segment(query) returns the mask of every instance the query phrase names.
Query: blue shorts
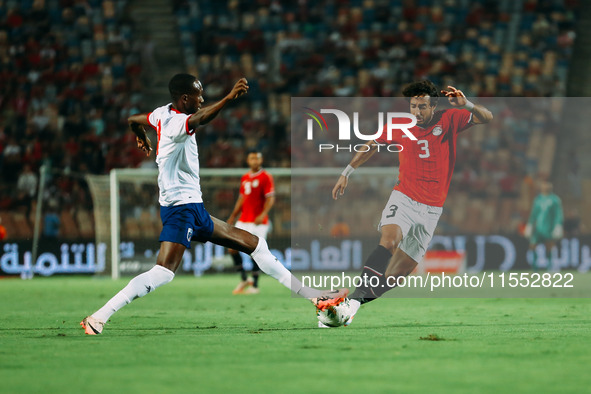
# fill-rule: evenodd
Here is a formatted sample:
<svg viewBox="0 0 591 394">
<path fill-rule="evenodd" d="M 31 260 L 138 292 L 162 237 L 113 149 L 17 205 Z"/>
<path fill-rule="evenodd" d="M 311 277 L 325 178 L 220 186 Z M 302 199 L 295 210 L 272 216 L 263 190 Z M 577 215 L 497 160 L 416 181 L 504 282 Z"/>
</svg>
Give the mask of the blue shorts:
<svg viewBox="0 0 591 394">
<path fill-rule="evenodd" d="M 191 241 L 207 242 L 210 239 L 213 232 L 214 224 L 209 214 L 205 209 L 203 203 L 191 203 L 175 206 L 165 207 L 161 206 L 160 212 L 163 228 L 159 238 L 160 242 L 167 241 L 181 244 L 190 249 Z"/>
</svg>

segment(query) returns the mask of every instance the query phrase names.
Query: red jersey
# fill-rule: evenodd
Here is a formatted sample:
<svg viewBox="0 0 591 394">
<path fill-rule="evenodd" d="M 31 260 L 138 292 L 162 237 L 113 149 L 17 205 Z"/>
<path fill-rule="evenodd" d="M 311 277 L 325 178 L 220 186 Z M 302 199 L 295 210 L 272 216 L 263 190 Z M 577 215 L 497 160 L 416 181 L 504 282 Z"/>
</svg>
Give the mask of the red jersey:
<svg viewBox="0 0 591 394">
<path fill-rule="evenodd" d="M 417 141 L 410 140 L 402 131 L 392 130 L 392 140 L 388 140 L 385 127 L 382 136 L 375 140 L 378 144 L 399 144 L 403 146 L 403 150 L 399 154 L 399 173 L 398 182 L 394 189 L 399 191 L 418 202 L 432 206 L 442 207 L 446 199 L 456 159 L 456 142 L 458 133 L 472 126 L 472 113 L 464 109 L 449 109 L 435 112 L 429 126 L 425 128 L 414 126 L 408 130 L 416 137 Z"/>
<path fill-rule="evenodd" d="M 254 222 L 256 218 L 263 210 L 266 198 L 274 195 L 274 186 L 273 177 L 267 172 L 263 170 L 259 170 L 258 172 L 254 173 L 249 172 L 241 177 L 240 193 L 243 198 L 243 202 L 241 214 L 238 220 L 242 222 L 249 223 Z M 263 224 L 268 224 L 268 218 L 266 215 L 262 223 Z"/>
</svg>

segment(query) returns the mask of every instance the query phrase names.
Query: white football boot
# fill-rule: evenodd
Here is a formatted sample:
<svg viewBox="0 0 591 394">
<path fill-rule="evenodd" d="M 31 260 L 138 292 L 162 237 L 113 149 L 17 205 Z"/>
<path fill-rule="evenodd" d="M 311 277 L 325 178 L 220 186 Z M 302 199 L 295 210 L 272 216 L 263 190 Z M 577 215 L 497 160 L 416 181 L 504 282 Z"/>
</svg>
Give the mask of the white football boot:
<svg viewBox="0 0 591 394">
<path fill-rule="evenodd" d="M 82 322 L 80 324 L 85 331 L 86 335 L 98 335 L 102 333 L 104 326 L 105 323 L 100 321 L 101 320 L 96 319 L 91 316 L 87 316 L 89 317 L 84 318 Z"/>
</svg>

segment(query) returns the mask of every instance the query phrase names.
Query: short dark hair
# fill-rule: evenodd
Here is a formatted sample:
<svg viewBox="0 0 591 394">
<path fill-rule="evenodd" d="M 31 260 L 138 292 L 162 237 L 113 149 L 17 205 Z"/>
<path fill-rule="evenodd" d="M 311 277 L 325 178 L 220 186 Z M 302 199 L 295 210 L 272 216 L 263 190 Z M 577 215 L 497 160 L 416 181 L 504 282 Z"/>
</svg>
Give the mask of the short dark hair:
<svg viewBox="0 0 591 394">
<path fill-rule="evenodd" d="M 260 149 L 250 149 L 246 152 L 246 156 L 250 155 L 251 154 L 258 154 L 262 155 L 262 153 Z"/>
<path fill-rule="evenodd" d="M 411 83 L 404 88 L 402 92 L 403 96 L 408 98 L 428 95 L 430 98 L 430 102 L 431 106 L 436 106 L 438 102 L 439 92 L 435 85 L 431 81 L 427 80 L 422 80 Z"/>
<path fill-rule="evenodd" d="M 183 95 L 192 93 L 194 87 L 193 83 L 198 79 L 194 76 L 189 74 L 180 73 L 182 74 L 177 74 L 172 77 L 169 83 L 169 91 L 172 99 L 175 100 L 179 99 Z"/>
</svg>

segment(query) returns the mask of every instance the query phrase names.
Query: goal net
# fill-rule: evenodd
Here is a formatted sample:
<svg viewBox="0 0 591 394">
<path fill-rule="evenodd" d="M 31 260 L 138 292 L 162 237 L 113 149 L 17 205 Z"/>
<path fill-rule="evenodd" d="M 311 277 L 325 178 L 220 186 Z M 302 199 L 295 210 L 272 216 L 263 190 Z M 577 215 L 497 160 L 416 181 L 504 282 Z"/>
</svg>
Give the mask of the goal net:
<svg viewBox="0 0 591 394">
<path fill-rule="evenodd" d="M 88 175 L 87 179 L 93 200 L 95 221 L 96 245 L 106 245 L 105 260 L 105 269 L 100 275 L 109 275 L 115 279 L 123 275 L 135 275 L 152 267 L 155 263 L 159 245 L 158 238 L 162 227 L 160 217 L 158 200 L 157 169 L 114 169 L 107 175 Z M 204 169 L 200 171 L 201 187 L 206 208 L 210 214 L 223 220 L 227 219 L 232 211 L 239 193 L 240 179 L 247 169 L 238 168 L 234 169 Z M 279 249 L 289 244 L 290 196 L 290 169 L 266 169 L 274 177 L 276 193 L 276 202 L 270 214 L 271 228 L 268 239 L 270 244 L 277 245 Z M 218 266 L 213 267 L 222 270 L 229 264 L 225 249 L 210 243 L 193 243 L 191 251 L 187 249 L 179 272 L 191 272 L 198 275 L 212 268 L 214 263 L 219 262 Z M 244 259 L 248 266 L 249 259 Z"/>
<path fill-rule="evenodd" d="M 342 168 L 290 168 L 265 169 L 275 178 L 276 202 L 270 213 L 271 226 L 267 240 L 271 250 L 286 266 L 291 267 L 291 246 L 300 247 L 311 237 L 330 237 L 330 228 L 343 214 L 347 220 L 354 209 L 361 215 L 350 224 L 353 233 L 371 234 L 375 238 L 375 212 L 379 212 L 393 185 L 392 168 L 359 168 L 351 178 L 355 183 L 355 190 L 364 190 L 364 194 L 356 197 L 357 202 L 344 212 L 342 205 L 332 204 L 328 201 L 320 206 L 310 206 L 321 196 L 326 200 L 331 200 L 330 193 Z M 100 275 L 109 275 L 115 279 L 123 275 L 135 275 L 151 268 L 155 263 L 159 244 L 158 239 L 161 229 L 158 200 L 157 169 L 113 169 L 109 175 L 87 175 L 87 179 L 93 200 L 95 221 L 96 244 L 104 249 L 105 269 Z M 224 221 L 228 218 L 238 197 L 240 180 L 247 168 L 231 169 L 204 169 L 200 171 L 201 185 L 205 206 L 210 214 Z M 208 243 L 204 244 L 193 242 L 191 250 L 186 251 L 178 273 L 186 272 L 199 275 L 205 271 L 230 269 L 232 263 L 224 248 Z M 368 195 L 374 196 L 369 200 L 378 202 L 372 215 L 362 215 L 368 209 L 359 209 L 358 205 L 368 204 Z M 375 178 L 368 175 L 377 173 L 389 184 L 376 183 Z M 251 259 L 243 259 L 247 270 Z"/>
</svg>

